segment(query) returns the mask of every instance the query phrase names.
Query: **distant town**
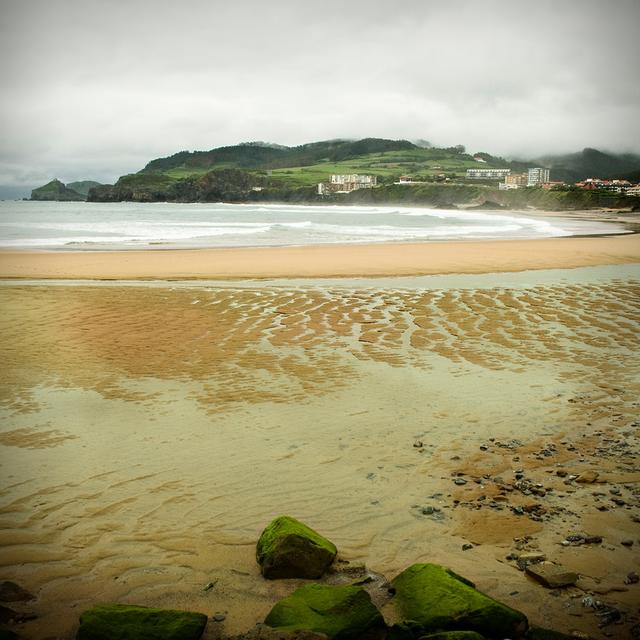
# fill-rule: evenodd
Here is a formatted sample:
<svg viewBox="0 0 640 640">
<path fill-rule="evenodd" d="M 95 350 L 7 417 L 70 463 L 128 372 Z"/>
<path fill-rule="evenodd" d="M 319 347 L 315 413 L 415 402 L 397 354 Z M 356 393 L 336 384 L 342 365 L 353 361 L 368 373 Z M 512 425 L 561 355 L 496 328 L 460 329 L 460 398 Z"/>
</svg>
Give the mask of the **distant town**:
<svg viewBox="0 0 640 640">
<path fill-rule="evenodd" d="M 488 181 L 492 183 L 497 182 L 500 190 L 511 190 L 526 187 L 537 187 L 546 190 L 560 190 L 579 189 L 591 191 L 596 190 L 630 196 L 640 197 L 640 183 L 633 183 L 624 179 L 603 179 L 592 177 L 573 183 L 550 180 L 550 169 L 542 167 L 530 167 L 527 171 L 515 172 L 507 168 L 479 168 L 466 170 L 466 179 L 472 181 Z M 377 186 L 377 178 L 373 175 L 347 174 L 332 174 L 330 181 L 318 183 L 317 192 L 320 195 L 347 193 L 361 189 L 369 189 Z M 426 181 L 414 179 L 412 175 L 401 175 L 394 184 L 403 185 L 426 184 Z M 436 181 L 450 182 L 451 178 L 443 174 L 436 177 Z M 485 162 L 482 158 L 474 157 L 477 162 Z"/>
</svg>

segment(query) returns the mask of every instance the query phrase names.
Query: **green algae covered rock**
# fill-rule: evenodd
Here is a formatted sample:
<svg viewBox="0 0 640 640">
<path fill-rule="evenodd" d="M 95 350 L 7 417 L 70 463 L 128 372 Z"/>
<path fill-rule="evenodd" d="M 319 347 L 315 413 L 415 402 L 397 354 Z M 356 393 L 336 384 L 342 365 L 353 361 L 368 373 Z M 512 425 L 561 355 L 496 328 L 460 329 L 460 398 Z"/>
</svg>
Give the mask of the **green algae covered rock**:
<svg viewBox="0 0 640 640">
<path fill-rule="evenodd" d="M 485 640 L 485 637 L 474 631 L 445 631 L 426 635 L 421 637 L 420 640 Z"/>
<path fill-rule="evenodd" d="M 373 604 L 368 593 L 361 587 L 349 585 L 343 586 L 328 586 L 316 584 L 310 584 L 298 589 L 290 596 L 278 602 L 265 619 L 266 624 L 281 631 L 295 631 L 302 630 L 325 634 L 330 638 L 338 640 L 348 640 L 359 637 L 368 630 L 376 627 L 384 628 L 384 621 L 381 614 Z"/>
<path fill-rule="evenodd" d="M 444 567 L 433 564 L 414 564 L 397 576 L 391 583 L 396 592 L 392 603 L 414 636 L 423 636 L 436 631 L 474 631 L 489 639 L 518 638 L 526 632 L 528 626 L 526 617 L 521 613 L 506 606 L 477 591 L 472 583 Z"/>
<path fill-rule="evenodd" d="M 80 627 L 76 636 L 77 640 L 198 640 L 202 635 L 207 623 L 207 615 L 185 611 L 171 610 L 116 604 L 97 605 L 80 615 Z"/>
<path fill-rule="evenodd" d="M 289 516 L 280 516 L 271 522 L 262 533 L 258 541 L 256 551 L 256 558 L 264 577 L 269 579 L 284 578 L 306 578 L 315 579 L 321 577 L 333 561 L 337 553 L 335 545 L 325 538 L 304 524 Z"/>
</svg>

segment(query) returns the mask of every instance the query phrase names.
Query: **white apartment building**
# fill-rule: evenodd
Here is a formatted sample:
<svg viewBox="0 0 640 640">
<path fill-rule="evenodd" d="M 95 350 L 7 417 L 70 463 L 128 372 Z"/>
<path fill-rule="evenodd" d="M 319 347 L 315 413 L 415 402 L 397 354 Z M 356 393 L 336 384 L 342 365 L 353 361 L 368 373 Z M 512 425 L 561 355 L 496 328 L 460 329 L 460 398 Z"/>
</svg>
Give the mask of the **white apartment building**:
<svg viewBox="0 0 640 640">
<path fill-rule="evenodd" d="M 377 184 L 377 177 L 371 175 L 349 174 L 335 174 L 331 176 L 331 182 L 318 183 L 318 194 L 323 195 L 330 193 L 346 193 L 364 188 L 374 188 Z"/>
<path fill-rule="evenodd" d="M 549 182 L 550 169 L 538 167 L 536 168 L 528 168 L 528 175 L 527 186 L 534 186 L 541 185 L 545 183 Z"/>
<path fill-rule="evenodd" d="M 502 179 L 511 174 L 511 169 L 494 169 L 485 168 L 481 169 L 467 169 L 466 174 L 467 179 L 487 179 L 498 180 Z"/>
</svg>

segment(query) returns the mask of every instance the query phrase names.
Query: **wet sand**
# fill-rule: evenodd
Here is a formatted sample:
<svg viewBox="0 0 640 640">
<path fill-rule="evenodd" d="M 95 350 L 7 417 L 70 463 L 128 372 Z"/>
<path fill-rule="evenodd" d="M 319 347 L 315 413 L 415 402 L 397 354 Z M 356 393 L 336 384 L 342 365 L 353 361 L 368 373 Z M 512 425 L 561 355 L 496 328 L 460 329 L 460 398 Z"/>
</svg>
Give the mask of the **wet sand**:
<svg viewBox="0 0 640 640">
<path fill-rule="evenodd" d="M 324 245 L 292 247 L 92 252 L 65 252 L 0 251 L 0 278 L 147 279 L 203 279 L 385 276 L 466 273 L 513 272 L 538 269 L 573 268 L 596 265 L 628 264 L 640 261 L 640 234 L 602 237 L 568 237 L 530 240 L 478 241 L 429 243 L 395 243 L 364 245 Z"/>
<path fill-rule="evenodd" d="M 255 540 L 272 517 L 285 513 L 296 516 L 334 540 L 343 558 L 391 577 L 413 562 L 439 561 L 476 582 L 480 589 L 527 613 L 531 622 L 598 637 L 623 637 L 637 620 L 638 584 L 625 585 L 625 576 L 640 564 L 638 434 L 638 400 L 640 389 L 640 277 L 613 277 L 601 282 L 421 289 L 345 286 L 179 286 L 15 285 L 0 287 L 0 352 L 4 370 L 0 396 L 0 524 L 1 577 L 17 581 L 38 596 L 34 602 L 9 605 L 40 616 L 17 627 L 26 638 L 73 638 L 79 612 L 97 602 L 116 601 L 225 613 L 224 634 L 240 633 L 262 619 L 275 601 L 299 586 L 299 581 L 262 581 L 254 558 Z M 535 549 L 584 576 L 580 586 L 552 593 L 526 576 L 507 555 Z M 580 602 L 588 592 L 623 611 L 624 624 L 598 628 L 599 618 Z M 636 238 L 614 238 L 597 253 L 620 261 L 637 249 Z M 575 532 L 603 536 L 603 543 L 564 547 L 562 541 Z M 598 473 L 592 485 L 567 479 L 587 471 Z M 200 273 L 222 275 L 205 264 Z"/>
</svg>

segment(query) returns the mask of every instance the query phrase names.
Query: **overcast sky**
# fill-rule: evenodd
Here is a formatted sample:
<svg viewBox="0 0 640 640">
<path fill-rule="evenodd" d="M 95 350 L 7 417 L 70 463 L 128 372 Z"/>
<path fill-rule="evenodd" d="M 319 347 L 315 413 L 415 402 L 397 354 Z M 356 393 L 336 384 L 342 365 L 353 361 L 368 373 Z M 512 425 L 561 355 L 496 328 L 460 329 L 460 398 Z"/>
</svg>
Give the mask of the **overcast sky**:
<svg viewBox="0 0 640 640">
<path fill-rule="evenodd" d="M 83 178 L 112 181 L 122 174 L 139 170 L 148 160 L 184 149 L 206 149 L 253 139 L 291 145 L 336 137 L 422 138 L 442 147 L 464 143 L 469 150 L 524 156 L 592 147 L 640 152 L 640 0 L 535 0 L 470 0 L 382 2 L 371 0 L 309 2 L 282 0 L 0 0 L 0 72 L 2 81 L 0 167 L 0 185 L 39 185 L 55 176 L 65 181 Z"/>
</svg>

